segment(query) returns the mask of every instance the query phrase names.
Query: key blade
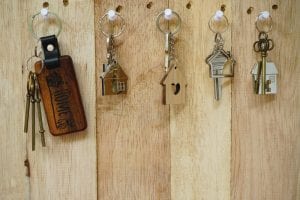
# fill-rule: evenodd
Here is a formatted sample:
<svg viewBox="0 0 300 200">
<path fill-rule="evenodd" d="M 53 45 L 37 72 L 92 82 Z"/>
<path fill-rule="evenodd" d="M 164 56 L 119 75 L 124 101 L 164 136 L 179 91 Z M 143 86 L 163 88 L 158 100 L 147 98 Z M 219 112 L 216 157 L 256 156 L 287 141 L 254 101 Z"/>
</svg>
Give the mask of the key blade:
<svg viewBox="0 0 300 200">
<path fill-rule="evenodd" d="M 30 96 L 27 92 L 26 97 L 26 102 L 25 115 L 24 128 L 24 132 L 27 133 L 28 131 L 29 116 L 30 104 Z"/>
<path fill-rule="evenodd" d="M 221 98 L 222 93 L 221 82 L 220 78 L 214 78 L 214 90 L 215 100 L 219 101 Z"/>
<path fill-rule="evenodd" d="M 31 100 L 32 106 L 32 151 L 35 151 L 35 100 L 33 99 Z"/>
</svg>

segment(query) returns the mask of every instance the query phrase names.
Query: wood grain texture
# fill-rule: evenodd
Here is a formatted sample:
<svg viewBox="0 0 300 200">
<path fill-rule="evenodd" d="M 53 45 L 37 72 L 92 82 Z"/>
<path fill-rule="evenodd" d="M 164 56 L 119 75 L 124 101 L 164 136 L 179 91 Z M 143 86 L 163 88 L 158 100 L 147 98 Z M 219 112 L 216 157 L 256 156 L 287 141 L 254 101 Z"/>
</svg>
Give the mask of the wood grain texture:
<svg viewBox="0 0 300 200">
<path fill-rule="evenodd" d="M 226 4 L 226 9 L 225 14 L 231 23 L 231 1 L 180 1 L 170 0 L 170 7 L 179 13 L 182 18 L 182 26 L 181 30 L 178 34 L 178 42 L 175 46 L 177 52 L 179 63 L 179 68 L 184 72 L 187 79 L 187 90 L 186 105 L 171 106 L 170 126 L 171 132 L 171 188 L 173 200 L 198 200 L 202 199 L 213 200 L 225 200 L 230 199 L 230 167 L 231 121 L 231 79 L 223 79 L 223 94 L 221 100 L 218 102 L 214 100 L 214 92 L 213 81 L 209 76 L 209 67 L 205 62 L 206 57 L 210 55 L 214 47 L 214 33 L 209 29 L 208 24 L 211 17 L 221 6 L 221 4 Z M 225 49 L 231 50 L 231 33 L 230 28 L 223 35 L 225 42 Z"/>
<path fill-rule="evenodd" d="M 162 105 L 162 88 L 160 82 L 164 74 L 163 68 L 164 56 L 164 38 L 155 26 L 156 15 L 167 5 L 167 1 L 161 1 L 157 0 L 153 1 L 151 9 L 146 8 L 148 1 L 131 1 L 121 0 L 105 1 L 95 0 L 95 9 L 96 48 L 97 72 L 97 133 L 98 155 L 98 189 L 99 199 L 116 200 L 125 200 L 170 199 L 170 166 L 169 121 L 169 106 Z M 99 77 L 102 72 L 102 64 L 106 62 L 106 39 L 101 33 L 99 29 L 99 18 L 105 14 L 109 9 L 114 9 L 118 7 L 121 8 L 120 12 L 126 21 L 126 31 L 117 40 L 117 56 L 119 63 L 129 77 L 127 95 L 109 96 L 101 96 L 101 81 Z"/>
<path fill-rule="evenodd" d="M 300 90 L 299 86 L 300 82 L 299 54 L 300 42 L 300 35 L 299 16 L 300 2 L 295 0 L 277 1 L 264 1 L 253 0 L 249 1 L 243 1 L 233 4 L 233 27 L 232 31 L 233 37 L 232 44 L 234 53 L 238 59 L 238 63 L 233 86 L 232 119 L 232 187 L 231 198 L 235 200 L 296 200 L 300 199 L 299 193 L 300 153 Z M 273 31 L 269 34 L 269 38 L 273 39 L 275 43 L 275 48 L 268 54 L 268 59 L 273 61 L 276 65 L 279 72 L 278 83 L 278 93 L 274 96 L 258 96 L 253 93 L 252 82 L 252 78 L 250 72 L 253 66 L 259 57 L 253 52 L 252 45 L 257 40 L 258 34 L 255 28 L 255 20 L 258 13 L 265 10 L 270 10 L 274 23 Z M 247 14 L 247 10 L 251 5 L 254 9 L 251 14 Z M 278 4 L 278 10 L 272 10 L 272 4 Z"/>
<path fill-rule="evenodd" d="M 0 5 L 1 13 L 1 24 L 6 30 L 1 32 L 1 40 L 3 45 L 0 49 L 1 53 L 1 83 L 6 86 L 1 89 L 1 113 L 4 120 L 0 121 L 3 132 L 1 136 L 1 193 L 1 199 L 29 199 L 33 200 L 48 199 L 54 200 L 63 199 L 87 199 L 92 200 L 97 198 L 96 179 L 96 151 L 95 118 L 95 81 L 94 72 L 95 68 L 94 59 L 94 6 L 93 1 L 72 0 L 67 7 L 63 7 L 63 1 L 49 0 L 50 10 L 56 13 L 61 17 L 63 24 L 63 30 L 59 38 L 60 47 L 62 54 L 68 54 L 72 56 L 88 122 L 88 129 L 82 133 L 55 138 L 50 135 L 45 116 L 43 111 L 44 125 L 46 132 L 46 147 L 42 149 L 39 134 L 36 139 L 36 152 L 31 152 L 31 128 L 28 133 L 27 143 L 27 149 L 29 153 L 30 170 L 31 174 L 30 180 L 26 183 L 24 162 L 26 149 L 26 135 L 23 131 L 23 116 L 25 105 L 27 70 L 20 67 L 28 57 L 32 55 L 36 43 L 28 30 L 27 19 L 41 9 L 43 3 L 37 0 L 19 1 L 1 1 Z"/>
<path fill-rule="evenodd" d="M 25 157 L 25 135 L 23 132 L 23 113 L 25 106 L 22 102 L 24 95 L 22 76 L 22 51 L 20 47 L 22 36 L 22 25 L 26 20 L 18 17 L 24 15 L 24 10 L 20 9 L 23 2 L 19 1 L 4 0 L 0 2 L 0 26 L 3 28 L 0 32 L 0 43 L 1 41 L 0 53 L 1 57 L 0 62 L 0 103 L 1 101 L 0 109 L 1 117 L 0 124 L 1 130 L 0 139 L 1 143 L 0 148 L 0 199 L 10 200 L 23 199 L 26 193 L 26 184 L 24 163 Z"/>
</svg>

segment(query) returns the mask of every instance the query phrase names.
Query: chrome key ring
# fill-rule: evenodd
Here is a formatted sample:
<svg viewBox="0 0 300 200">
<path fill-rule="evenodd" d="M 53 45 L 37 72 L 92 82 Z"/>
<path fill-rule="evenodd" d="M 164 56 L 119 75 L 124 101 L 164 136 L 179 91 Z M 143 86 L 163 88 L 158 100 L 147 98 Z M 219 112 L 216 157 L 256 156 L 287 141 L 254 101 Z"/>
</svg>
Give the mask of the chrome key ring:
<svg viewBox="0 0 300 200">
<path fill-rule="evenodd" d="M 172 10 L 172 14 L 177 18 L 177 24 L 174 30 L 173 31 L 167 30 L 163 30 L 160 25 L 160 21 L 161 19 L 164 15 L 164 12 L 166 11 L 162 11 L 162 12 L 158 14 L 156 21 L 156 25 L 160 32 L 161 32 L 165 34 L 166 34 L 170 33 L 174 35 L 174 34 L 178 33 L 181 27 L 182 22 L 181 18 L 177 12 L 173 11 Z"/>
<path fill-rule="evenodd" d="M 114 36 L 112 37 L 117 37 L 121 35 L 124 32 L 125 28 L 125 19 L 117 12 L 115 12 L 115 15 L 118 16 L 116 17 L 121 19 L 121 30 L 119 32 L 111 33 L 111 34 L 106 32 L 103 27 L 104 25 L 104 20 L 107 16 L 108 17 L 109 14 L 107 13 L 101 17 L 99 22 L 100 24 L 100 29 L 104 36 L 105 35 L 107 37 Z"/>
<path fill-rule="evenodd" d="M 46 16 L 44 16 L 40 13 L 42 12 L 37 13 L 32 16 L 30 21 L 29 22 L 29 27 L 30 31 L 35 39 L 39 40 L 42 37 L 40 36 L 39 36 L 33 26 L 34 22 L 38 16 L 42 16 L 43 17 L 47 20 L 48 18 L 52 16 L 53 17 L 57 20 L 58 24 L 58 29 L 56 33 L 55 34 L 57 38 L 60 34 L 62 30 L 62 24 L 61 20 L 58 16 L 58 15 L 52 12 L 48 11 L 47 12 Z"/>
</svg>

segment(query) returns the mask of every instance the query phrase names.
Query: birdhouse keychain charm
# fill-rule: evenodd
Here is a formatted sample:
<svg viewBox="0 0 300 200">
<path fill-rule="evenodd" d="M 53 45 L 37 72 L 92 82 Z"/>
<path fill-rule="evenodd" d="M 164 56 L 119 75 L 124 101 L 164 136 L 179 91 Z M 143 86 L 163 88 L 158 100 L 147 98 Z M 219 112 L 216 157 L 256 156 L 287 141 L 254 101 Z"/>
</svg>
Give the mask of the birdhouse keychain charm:
<svg viewBox="0 0 300 200">
<path fill-rule="evenodd" d="M 260 95 L 271 94 L 276 94 L 277 90 L 277 76 L 278 72 L 274 63 L 266 61 L 267 52 L 273 49 L 274 45 L 273 40 L 268 39 L 268 33 L 272 28 L 272 19 L 269 12 L 265 11 L 261 12 L 257 19 L 256 23 L 256 27 L 259 32 L 259 36 L 258 41 L 255 42 L 253 46 L 255 52 L 259 52 L 261 55 L 261 61 L 255 64 L 251 72 L 253 77 L 254 85 L 254 89 L 255 93 Z"/>
<path fill-rule="evenodd" d="M 222 11 L 217 11 L 215 15 L 210 19 L 209 26 L 212 31 L 216 34 L 215 37 L 215 43 L 216 43 L 213 51 L 211 55 L 210 55 L 206 58 L 206 62 L 209 66 L 209 70 L 210 76 L 214 81 L 214 95 L 216 100 L 220 100 L 222 93 L 222 78 L 229 77 L 233 77 L 234 75 L 234 67 L 235 61 L 232 56 L 230 51 L 225 51 L 223 48 L 224 44 L 224 40 L 222 37 L 221 32 L 225 32 L 228 27 L 228 21 L 226 17 L 223 13 Z M 224 73 L 224 71 L 225 67 L 229 67 L 229 73 Z M 220 25 L 217 23 L 223 23 L 224 21 L 225 25 L 225 26 Z M 219 29 L 218 26 L 222 26 Z"/>
<path fill-rule="evenodd" d="M 182 73 L 177 65 L 177 59 L 175 58 L 174 49 L 175 39 L 174 35 L 179 31 L 181 24 L 181 19 L 179 15 L 175 12 L 170 9 L 166 9 L 158 15 L 156 23 L 158 28 L 161 32 L 165 34 L 165 71 L 166 73 L 161 82 L 163 86 L 163 96 L 164 94 L 163 103 L 166 104 L 185 104 L 186 89 L 187 83 L 184 74 Z M 163 16 L 165 20 L 168 20 L 168 28 L 171 22 L 175 21 L 175 28 L 173 32 L 168 29 L 164 30 L 161 26 L 161 19 Z"/>
<path fill-rule="evenodd" d="M 32 96 L 33 102 L 39 100 L 38 95 L 33 96 L 33 91 L 38 90 L 41 94 L 42 99 L 50 131 L 54 136 L 77 132 L 86 129 L 87 124 L 76 77 L 71 56 L 66 55 L 61 57 L 57 37 L 61 31 L 61 21 L 57 15 L 48 11 L 49 10 L 43 8 L 41 12 L 33 16 L 30 26 L 33 36 L 41 43 L 41 53 L 35 53 L 35 57 L 41 57 L 41 59 L 35 63 L 35 72 L 32 79 L 35 80 L 35 87 L 29 87 L 28 93 Z M 41 37 L 38 36 L 37 31 L 36 24 L 46 23 L 49 19 L 52 24 L 56 24 L 58 27 L 58 32 L 54 35 L 48 35 Z M 37 104 L 37 108 L 39 109 L 39 103 Z M 41 115 L 39 110 L 39 119 Z M 37 88 L 35 89 L 30 90 L 30 88 Z M 32 108 L 34 111 L 34 103 Z M 38 20 L 43 21 L 38 23 Z M 42 124 L 40 120 L 40 127 Z"/>
<path fill-rule="evenodd" d="M 103 64 L 103 72 L 100 77 L 102 81 L 102 94 L 103 96 L 108 95 L 114 95 L 125 94 L 127 93 L 128 85 L 127 86 L 128 77 L 118 63 L 115 57 L 115 53 L 114 38 L 119 36 L 124 30 L 125 24 L 125 22 L 123 18 L 120 14 L 112 10 L 111 10 L 103 16 L 100 21 L 100 27 L 102 32 L 107 38 L 107 63 Z M 119 32 L 115 33 L 111 30 L 111 23 L 114 23 L 117 19 L 118 18 L 122 19 L 121 20 L 121 29 Z M 103 25 L 106 16 L 109 22 L 109 28 L 110 30 L 108 34 L 104 29 L 104 23 Z"/>
</svg>

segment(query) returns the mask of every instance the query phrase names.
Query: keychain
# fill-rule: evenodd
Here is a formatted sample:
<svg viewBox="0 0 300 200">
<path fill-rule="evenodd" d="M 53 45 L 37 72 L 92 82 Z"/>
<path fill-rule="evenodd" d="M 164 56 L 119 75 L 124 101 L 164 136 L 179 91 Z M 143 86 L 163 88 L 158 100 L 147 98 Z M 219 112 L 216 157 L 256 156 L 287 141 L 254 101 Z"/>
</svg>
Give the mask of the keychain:
<svg viewBox="0 0 300 200">
<path fill-rule="evenodd" d="M 128 89 L 128 83 L 127 85 L 128 78 L 127 76 L 119 64 L 116 59 L 115 51 L 115 38 L 119 36 L 123 33 L 125 26 L 125 21 L 123 17 L 118 13 L 113 10 L 109 10 L 105 15 L 101 17 L 100 22 L 100 27 L 101 31 L 107 38 L 107 63 L 103 64 L 103 72 L 100 77 L 102 81 L 102 96 L 109 95 L 113 95 L 126 94 Z M 121 28 L 118 32 L 114 32 L 114 26 L 121 21 Z M 108 21 L 108 26 L 109 31 L 105 31 L 104 26 L 104 21 L 107 17 Z"/>
<path fill-rule="evenodd" d="M 225 77 L 233 77 L 234 75 L 234 68 L 235 60 L 234 60 L 230 51 L 226 51 L 223 49 L 224 45 L 224 40 L 221 34 L 222 33 L 226 31 L 229 25 L 227 17 L 223 14 L 223 12 L 219 10 L 216 13 L 210 20 L 209 23 L 209 27 L 211 31 L 215 33 L 215 43 L 216 43 L 213 51 L 211 55 L 210 55 L 206 58 L 206 62 L 209 66 L 210 77 L 213 78 L 214 82 L 214 95 L 216 100 L 220 100 L 222 93 L 222 84 L 221 79 Z M 230 72 L 227 74 L 224 73 L 224 68 L 229 65 L 230 67 Z"/>
<path fill-rule="evenodd" d="M 35 139 L 36 135 L 35 130 L 35 123 L 36 109 L 37 107 L 37 112 L 39 123 L 39 132 L 41 136 L 41 142 L 43 147 L 47 146 L 46 145 L 44 133 L 45 131 L 43 125 L 42 115 L 41 110 L 40 102 L 41 102 L 40 96 L 40 91 L 39 84 L 37 80 L 37 75 L 42 71 L 37 72 L 33 72 L 30 68 L 29 70 L 29 62 L 34 59 L 36 59 L 40 60 L 40 58 L 37 54 L 37 52 L 35 49 L 35 55 L 30 57 L 27 61 L 26 64 L 26 68 L 29 72 L 27 81 L 27 85 L 26 102 L 25 115 L 24 132 L 26 133 L 28 132 L 28 128 L 30 111 L 30 107 L 31 107 L 31 111 L 32 125 L 31 129 L 32 131 L 32 149 L 34 152 L 35 148 Z M 35 106 L 36 103 L 36 108 Z"/>
<path fill-rule="evenodd" d="M 34 38 L 36 38 L 41 47 L 41 52 L 37 54 L 37 48 L 36 46 L 35 57 L 42 58 L 35 63 L 35 72 L 29 72 L 27 88 L 27 97 L 24 132 L 27 132 L 28 124 L 27 126 L 29 112 L 28 99 L 31 99 L 32 111 L 32 137 L 34 138 L 35 133 L 34 129 L 35 121 L 35 117 L 34 113 L 35 107 L 35 101 L 37 104 L 40 128 L 40 132 L 44 132 L 42 125 L 39 93 L 40 91 L 49 127 L 50 132 L 55 136 L 86 130 L 87 124 L 83 107 L 77 81 L 72 60 L 70 56 L 61 56 L 57 39 L 62 29 L 61 21 L 57 15 L 44 8 L 38 13 L 32 16 L 29 26 Z M 56 35 L 51 35 L 39 37 L 34 25 L 38 18 L 42 18 L 42 22 L 46 23 L 51 20 L 51 24 L 57 24 L 58 28 Z M 32 144 L 34 148 L 34 140 Z"/>
<path fill-rule="evenodd" d="M 186 89 L 187 83 L 185 77 L 177 65 L 177 60 L 174 51 L 175 50 L 174 46 L 176 40 L 174 36 L 180 30 L 181 24 L 181 19 L 178 13 L 170 9 L 166 9 L 160 13 L 157 17 L 156 23 L 157 27 L 165 36 L 165 65 L 164 63 L 165 73 L 166 73 L 161 82 L 163 86 L 163 104 L 185 104 Z M 170 30 L 171 23 L 175 23 L 175 27 L 173 31 Z M 167 24 L 167 28 L 163 28 L 161 24 Z"/>
<path fill-rule="evenodd" d="M 256 21 L 256 28 L 259 32 L 258 40 L 253 45 L 254 51 L 261 54 L 261 61 L 255 64 L 252 70 L 252 74 L 254 83 L 254 89 L 255 93 L 260 95 L 271 94 L 276 94 L 277 90 L 277 78 L 278 72 L 274 63 L 270 62 L 267 62 L 266 58 L 267 56 L 267 52 L 272 50 L 274 48 L 274 44 L 273 40 L 268 38 L 268 34 L 266 34 L 272 30 L 272 19 L 268 11 L 264 11 L 259 14 Z"/>
</svg>

